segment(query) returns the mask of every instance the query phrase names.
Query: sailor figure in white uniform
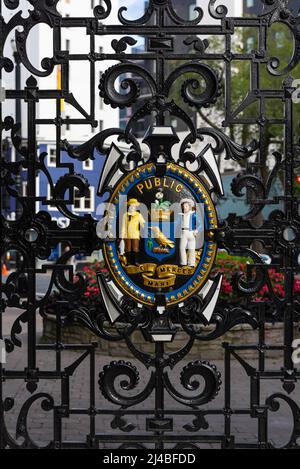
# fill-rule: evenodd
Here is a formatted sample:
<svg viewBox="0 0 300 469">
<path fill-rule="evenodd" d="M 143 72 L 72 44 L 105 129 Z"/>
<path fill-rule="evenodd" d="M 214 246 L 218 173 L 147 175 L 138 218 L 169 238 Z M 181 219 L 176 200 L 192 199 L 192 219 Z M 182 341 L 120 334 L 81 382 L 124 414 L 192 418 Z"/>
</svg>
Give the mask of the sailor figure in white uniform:
<svg viewBox="0 0 300 469">
<path fill-rule="evenodd" d="M 183 266 L 187 266 L 195 267 L 196 263 L 196 243 L 201 245 L 198 247 L 203 247 L 203 241 L 204 243 L 203 235 L 204 231 L 202 226 L 202 222 L 198 214 L 194 211 L 195 203 L 190 199 L 183 199 L 181 202 L 182 213 L 178 213 L 179 219 L 179 225 L 181 237 L 180 238 L 180 264 Z"/>
</svg>

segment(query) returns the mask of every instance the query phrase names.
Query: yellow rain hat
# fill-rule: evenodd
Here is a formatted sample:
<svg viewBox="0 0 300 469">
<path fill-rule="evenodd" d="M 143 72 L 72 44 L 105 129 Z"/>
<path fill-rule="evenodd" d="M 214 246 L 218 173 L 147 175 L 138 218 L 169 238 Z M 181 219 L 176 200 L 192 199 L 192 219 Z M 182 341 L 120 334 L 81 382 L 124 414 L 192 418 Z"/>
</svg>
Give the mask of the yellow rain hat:
<svg viewBox="0 0 300 469">
<path fill-rule="evenodd" d="M 140 204 L 140 203 L 137 199 L 133 198 L 131 199 L 127 202 L 127 204 L 128 206 L 133 205 L 139 206 Z"/>
</svg>

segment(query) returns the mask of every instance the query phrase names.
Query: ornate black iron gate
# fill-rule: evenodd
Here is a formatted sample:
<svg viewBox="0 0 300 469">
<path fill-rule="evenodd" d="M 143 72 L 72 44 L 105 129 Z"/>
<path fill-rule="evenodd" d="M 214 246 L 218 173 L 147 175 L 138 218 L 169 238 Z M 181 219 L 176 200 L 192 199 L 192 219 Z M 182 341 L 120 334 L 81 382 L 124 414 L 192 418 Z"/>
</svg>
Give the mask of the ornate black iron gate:
<svg viewBox="0 0 300 469">
<path fill-rule="evenodd" d="M 299 19 L 290 11 L 286 0 L 261 0 L 261 13 L 256 17 L 232 18 L 218 0 L 210 0 L 206 8 L 213 23 L 205 24 L 201 8 L 196 9 L 196 19 L 188 21 L 179 17 L 169 0 L 151 0 L 143 17 L 135 21 L 127 20 L 123 8 L 119 12 L 119 25 L 104 24 L 111 12 L 111 0 L 106 0 L 94 8 L 94 18 L 61 17 L 57 10 L 58 0 L 28 0 L 33 9 L 25 20 L 18 12 L 7 22 L 1 17 L 1 69 L 13 73 L 13 63 L 2 54 L 9 32 L 19 26 L 23 29 L 16 32 L 16 45 L 21 62 L 32 74 L 23 90 L 6 90 L 6 100 L 23 100 L 27 106 L 28 139 L 22 143 L 17 122 L 1 113 L 1 138 L 8 132 L 19 156 L 13 163 L 1 146 L 1 184 L 10 197 L 18 200 L 18 217 L 14 222 L 1 217 L 1 254 L 15 249 L 23 260 L 16 272 L 1 281 L 1 320 L 11 306 L 22 310 L 5 341 L 8 358 L 21 344 L 18 335 L 27 327 L 28 346 L 27 367 L 20 369 L 11 369 L 1 364 L 1 448 L 36 448 L 40 446 L 31 439 L 28 416 L 35 403 L 41 401 L 43 409 L 53 416 L 53 437 L 47 448 L 100 448 L 103 444 L 134 448 L 200 448 L 208 442 L 222 448 L 273 448 L 268 432 L 270 415 L 278 410 L 281 400 L 288 405 L 292 413 L 292 428 L 286 448 L 299 448 L 300 426 L 300 408 L 290 395 L 295 389 L 299 375 L 293 359 L 293 327 L 298 318 L 299 306 L 294 287 L 299 268 L 299 205 L 294 182 L 298 165 L 299 148 L 294 139 L 293 102 L 298 96 L 291 76 L 267 89 L 262 86 L 262 73 L 271 77 L 286 76 L 299 62 Z M 148 290 L 123 282 L 123 270 L 115 265 L 113 238 L 100 239 L 97 235 L 97 221 L 90 216 L 78 217 L 71 209 L 74 189 L 83 197 L 90 183 L 74 171 L 73 159 L 84 161 L 91 157 L 95 149 L 108 155 L 99 186 L 99 194 L 109 188 L 112 204 L 124 185 L 133 178 L 137 184 L 145 171 L 158 181 L 180 181 L 186 196 L 191 187 L 200 194 L 206 211 L 204 242 L 206 253 L 195 280 L 193 276 L 195 265 L 187 266 L 187 277 L 195 283 L 182 283 L 176 296 L 171 287 L 177 275 L 185 275 L 180 267 L 165 271 L 160 270 L 154 287 L 152 271 L 133 259 L 131 269 L 123 262 L 129 276 L 140 273 Z M 133 364 L 123 361 L 112 362 L 99 371 L 94 344 L 67 345 L 62 342 L 62 328 L 67 315 L 67 321 L 75 320 L 103 340 L 124 342 L 143 370 L 147 384 L 138 392 L 139 371 Z M 125 129 L 105 129 L 78 148 L 61 139 L 61 128 L 66 124 L 95 126 L 95 93 L 98 85 L 105 105 L 122 108 L 133 106 L 134 111 Z M 180 375 L 171 371 L 188 355 L 196 341 L 212 342 L 239 324 L 247 324 L 257 331 L 257 343 L 249 345 L 224 344 L 224 377 L 210 362 L 197 360 L 184 365 Z M 69 259 L 79 252 L 88 255 L 100 248 L 104 252 L 108 271 L 98 275 L 102 307 L 89 310 L 80 303 L 86 287 L 83 276 L 74 277 Z M 230 215 L 225 221 L 217 220 L 213 201 L 224 194 L 216 160 L 216 154 L 240 163 L 242 169 L 232 183 L 232 192 L 237 198 L 246 190 L 249 210 L 244 216 Z M 216 303 L 223 271 L 210 272 L 218 247 L 233 255 L 251 258 L 246 273 L 233 276 L 234 287 L 240 296 L 240 303 Z M 224 128 L 252 126 L 259 137 L 246 145 L 237 143 L 219 128 L 206 127 L 195 128 L 192 110 L 210 107 L 224 99 Z M 26 50 L 26 42 L 32 27 L 45 22 L 53 31 L 53 57 L 43 59 L 41 72 L 30 62 Z M 45 156 L 37 151 L 36 125 L 56 126 L 57 167 L 65 167 L 66 174 L 54 185 L 45 163 Z M 80 107 L 69 88 L 69 63 L 76 60 L 90 63 L 91 108 L 88 112 Z M 281 73 L 279 60 L 268 55 L 267 32 L 276 22 L 285 25 L 292 35 L 295 45 L 292 58 Z M 56 342 L 49 345 L 38 344 L 36 338 L 36 317 L 43 312 L 53 286 L 62 294 L 56 306 Z M 231 362 L 234 358 L 239 363 L 249 379 L 250 388 L 249 404 L 242 407 L 232 405 L 231 387 L 232 383 Z M 17 422 L 17 440 L 8 430 L 5 419 L 16 403 L 11 396 L 4 393 L 5 384 L 16 381 L 31 394 L 21 407 Z M 89 404 L 75 409 L 71 404 L 72 378 L 78 367 L 86 362 L 89 369 Z M 72 55 L 61 47 L 62 28 L 84 28 L 90 39 L 90 50 L 83 54 Z M 232 73 L 238 60 L 249 63 L 250 80 L 247 95 L 235 110 L 232 106 Z M 64 422 L 75 415 L 89 418 L 89 434 L 78 442 L 67 442 L 62 431 Z M 257 422 L 257 435 L 254 441 L 241 442 L 230 423 L 235 416 L 247 416 Z M 282 127 L 282 152 L 275 152 L 275 167 L 268 171 L 266 136 L 270 124 Z M 71 222 L 67 228 L 61 230 L 45 211 L 36 212 L 36 201 L 56 206 Z M 281 345 L 266 344 L 265 327 L 270 308 L 274 322 L 283 323 Z M 242 30 L 255 35 L 257 48 L 237 53 L 233 44 L 236 32 Z M 152 117 L 151 129 L 144 140 L 150 149 L 150 157 L 134 134 L 136 121 Z M 36 118 L 37 103 L 44 99 L 56 101 L 55 120 Z M 183 122 L 188 132 L 176 154 L 173 148 L 179 138 L 169 124 L 167 114 Z M 36 195 L 36 173 L 44 173 L 51 187 L 52 200 Z M 56 66 L 61 66 L 61 90 L 43 89 L 43 78 L 52 74 Z M 36 293 L 36 276 L 50 269 L 52 274 L 48 292 L 40 298 Z M 155 344 L 153 353 L 142 352 L 131 338 L 137 329 L 143 332 L 144 340 Z M 64 240 L 71 246 L 54 265 L 47 263 L 51 250 Z M 261 388 L 266 380 L 282 382 L 283 391 L 262 398 Z M 111 36 L 113 52 L 96 53 L 95 36 Z M 61 99 L 78 109 L 82 117 L 66 121 L 61 112 Z M 266 355 L 273 350 L 281 351 L 282 368 L 266 369 Z M 39 390 L 40 382 L 60 382 L 60 399 Z M 38 352 L 46 350 L 54 354 L 57 362 L 51 370 L 43 369 Z M 95 63 L 104 60 L 117 61 L 96 84 Z M 284 275 L 284 296 L 280 296 L 270 278 L 270 270 Z M 222 432 L 209 432 L 210 417 L 221 416 L 225 419 Z M 281 197 L 270 197 L 271 184 L 279 174 L 284 189 Z M 27 195 L 18 194 L 18 174 L 27 168 Z M 266 110 L 268 100 L 283 107 L 282 117 L 269 116 Z M 71 349 L 81 353 L 71 365 L 62 366 L 64 352 Z M 208 46 L 210 36 L 224 38 L 223 50 L 219 53 Z M 136 34 L 145 38 L 145 51 L 130 50 Z M 217 408 L 207 406 L 224 386 L 224 404 Z M 170 251 L 156 232 L 156 257 Z M 179 328 L 187 335 L 186 345 L 176 348 L 176 333 Z M 250 350 L 257 354 L 257 367 L 245 359 L 243 353 Z M 169 96 L 176 81 L 181 89 L 179 103 Z M 97 432 L 97 422 L 105 416 L 112 420 L 101 432 Z M 268 290 L 269 301 L 256 301 L 258 293 L 263 287 Z M 19 9 L 19 0 L 2 0 L 9 10 Z M 205 138 L 212 142 L 194 153 L 192 146 Z M 175 52 L 174 37 L 188 48 L 184 53 Z M 139 431 L 126 420 L 130 417 L 143 419 Z M 126 156 L 117 149 L 120 140 L 131 146 Z M 63 149 L 68 151 L 69 163 L 62 165 L 59 154 Z M 254 103 L 258 103 L 257 113 L 250 117 L 245 111 Z M 176 415 L 191 421 L 183 426 L 174 425 Z M 179 405 L 176 409 L 165 404 L 166 393 Z M 275 205 L 268 218 L 261 217 L 263 209 Z M 77 301 L 77 307 L 66 315 L 67 303 Z M 264 260 L 256 243 L 263 245 L 263 252 L 269 256 L 269 263 Z M 26 295 L 21 295 L 21 276 L 27 283 Z M 115 135 L 115 145 L 106 148 L 105 141 Z M 166 351 L 165 343 L 173 339 L 173 352 Z M 223 77 L 216 70 L 216 64 L 223 65 Z M 140 97 L 141 81 L 148 92 Z M 95 397 L 102 393 L 102 402 L 99 408 Z M 130 204 L 139 204 L 132 191 Z M 36 259 L 44 260 L 43 267 L 37 268 Z M 205 279 L 206 289 L 197 294 Z M 140 66 L 141 61 L 154 66 Z M 112 193 L 120 180 L 118 192 Z M 40 88 L 34 76 L 40 77 Z M 111 183 L 118 173 L 117 183 Z M 172 250 L 174 243 L 167 239 Z"/>
</svg>

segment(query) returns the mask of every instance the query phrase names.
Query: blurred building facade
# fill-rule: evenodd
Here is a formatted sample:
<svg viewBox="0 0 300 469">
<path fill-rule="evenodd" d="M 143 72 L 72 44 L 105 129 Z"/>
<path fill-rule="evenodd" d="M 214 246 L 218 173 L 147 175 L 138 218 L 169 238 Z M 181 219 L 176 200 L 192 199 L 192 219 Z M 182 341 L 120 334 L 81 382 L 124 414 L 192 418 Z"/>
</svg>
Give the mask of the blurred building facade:
<svg viewBox="0 0 300 469">
<path fill-rule="evenodd" d="M 119 127 L 119 110 L 105 105 L 99 95 L 98 86 L 102 73 L 115 62 L 105 60 L 96 62 L 94 90 L 90 88 L 91 67 L 88 60 L 82 61 L 76 59 L 82 54 L 88 55 L 90 51 L 90 39 L 83 28 L 62 28 L 61 49 L 71 57 L 69 73 L 69 87 L 80 107 L 89 115 L 93 116 L 93 107 L 91 97 L 92 92 L 95 98 L 94 111 L 96 127 L 87 124 L 77 125 L 72 125 L 73 121 L 83 118 L 80 112 L 65 101 L 61 100 L 61 118 L 65 120 L 61 130 L 61 139 L 67 139 L 69 143 L 76 146 L 88 140 L 96 133 L 105 128 Z M 38 153 L 47 152 L 47 164 L 54 183 L 64 170 L 56 166 L 57 159 L 56 134 L 55 120 L 56 116 L 56 100 L 41 100 L 37 105 L 37 117 L 39 124 L 37 128 Z M 84 163 L 69 159 L 64 151 L 60 151 L 60 163 L 72 162 L 74 166 L 74 171 L 85 176 L 92 184 L 90 197 L 84 197 L 79 200 L 75 198 L 73 209 L 75 213 L 82 214 L 89 213 L 94 214 L 97 201 L 95 189 L 104 160 L 103 155 L 95 154 L 95 160 L 89 160 Z M 27 46 L 28 55 L 31 62 L 37 69 L 42 70 L 41 63 L 43 57 L 53 57 L 52 42 L 52 29 L 45 25 L 40 24 L 33 28 L 29 36 Z M 58 8 L 63 17 L 93 17 L 93 8 L 102 2 L 98 0 L 60 0 Z M 27 139 L 27 108 L 26 103 L 20 101 L 20 114 L 17 118 L 14 100 L 5 99 L 3 106 L 3 118 L 10 115 L 17 121 L 22 121 L 21 134 L 25 144 Z M 60 67 L 56 66 L 52 74 L 48 77 L 36 78 L 40 89 L 60 89 L 61 83 Z M 42 174 L 37 174 L 36 192 L 39 197 L 46 197 L 50 202 L 51 196 L 48 182 Z M 95 52 L 99 54 L 112 53 L 111 39 L 106 36 L 95 38 Z M 15 219 L 16 215 L 15 201 L 4 194 L 4 207 L 7 219 Z M 2 87 L 6 90 L 16 89 L 16 71 L 10 73 L 3 73 Z M 16 50 L 13 30 L 5 45 L 4 55 L 15 61 L 14 54 Z M 68 223 L 58 212 L 56 208 L 48 204 L 43 205 L 39 203 L 37 209 L 47 211 L 62 224 Z M 7 136 L 2 149 L 7 159 L 13 161 L 18 157 Z M 20 68 L 19 85 L 22 90 L 31 74 L 21 63 Z M 26 196 L 26 171 L 22 171 L 19 190 L 22 195 Z M 26 0 L 20 0 L 20 6 L 24 18 L 32 7 Z M 10 10 L 3 6 L 3 16 L 6 22 L 15 14 L 17 10 Z M 117 22 L 117 8 L 114 9 L 109 21 L 113 23 Z"/>
</svg>

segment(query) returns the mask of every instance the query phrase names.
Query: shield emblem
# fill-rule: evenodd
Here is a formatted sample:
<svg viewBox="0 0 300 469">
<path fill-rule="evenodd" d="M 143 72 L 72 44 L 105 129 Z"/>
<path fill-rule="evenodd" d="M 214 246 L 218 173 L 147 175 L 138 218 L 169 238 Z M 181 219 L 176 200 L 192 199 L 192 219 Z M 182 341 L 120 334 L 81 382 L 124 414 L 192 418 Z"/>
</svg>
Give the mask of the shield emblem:
<svg viewBox="0 0 300 469">
<path fill-rule="evenodd" d="M 175 242 L 175 231 L 174 222 L 166 221 L 150 221 L 148 228 L 148 238 L 145 238 L 145 250 L 148 255 L 160 261 L 172 256 L 175 254 L 176 243 Z"/>
</svg>

